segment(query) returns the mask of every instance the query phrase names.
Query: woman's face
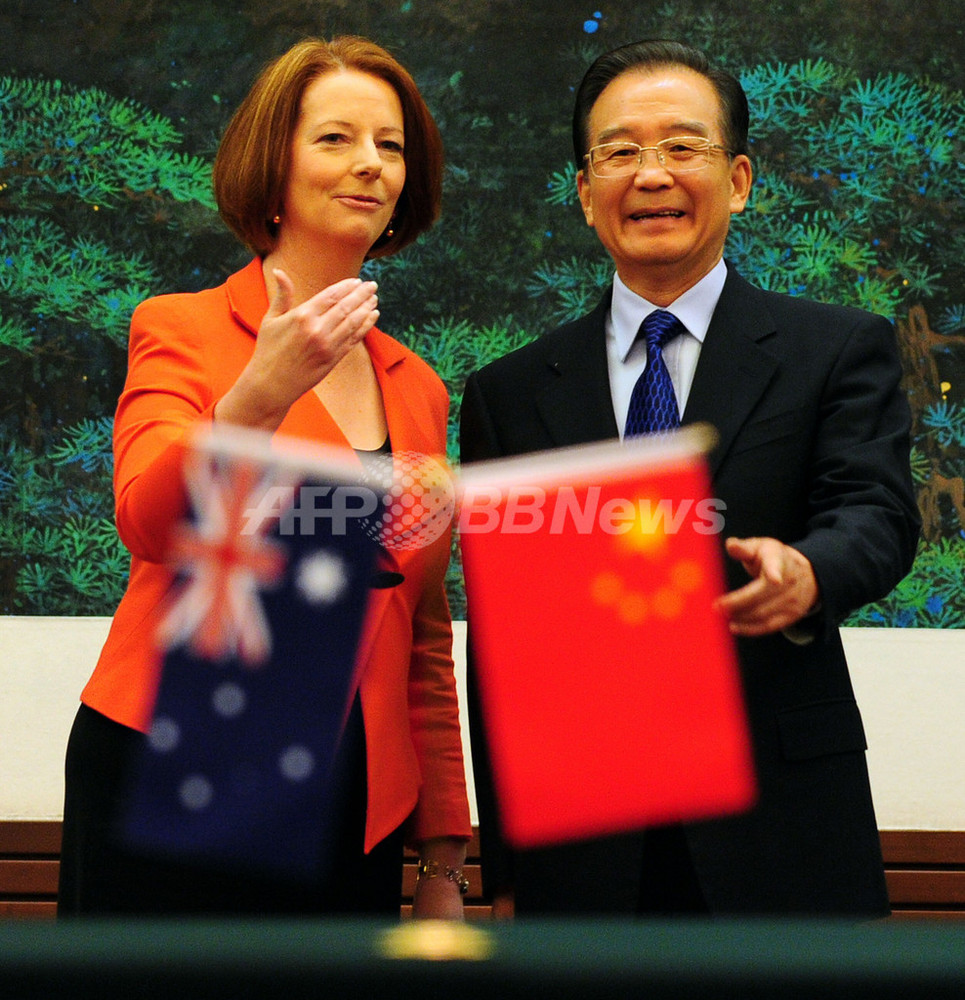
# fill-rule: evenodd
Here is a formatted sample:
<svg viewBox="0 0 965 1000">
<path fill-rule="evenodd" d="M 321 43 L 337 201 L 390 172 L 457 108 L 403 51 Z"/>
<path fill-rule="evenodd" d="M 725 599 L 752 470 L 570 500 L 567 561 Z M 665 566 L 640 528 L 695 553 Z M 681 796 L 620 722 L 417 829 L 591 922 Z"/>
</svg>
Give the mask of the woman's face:
<svg viewBox="0 0 965 1000">
<path fill-rule="evenodd" d="M 383 79 L 355 70 L 333 70 L 315 79 L 304 92 L 292 146 L 291 165 L 284 198 L 280 236 L 281 240 L 298 239 L 334 241 L 346 244 L 346 251 L 366 253 L 388 226 L 405 183 L 404 122 L 401 102 L 394 88 Z"/>
</svg>

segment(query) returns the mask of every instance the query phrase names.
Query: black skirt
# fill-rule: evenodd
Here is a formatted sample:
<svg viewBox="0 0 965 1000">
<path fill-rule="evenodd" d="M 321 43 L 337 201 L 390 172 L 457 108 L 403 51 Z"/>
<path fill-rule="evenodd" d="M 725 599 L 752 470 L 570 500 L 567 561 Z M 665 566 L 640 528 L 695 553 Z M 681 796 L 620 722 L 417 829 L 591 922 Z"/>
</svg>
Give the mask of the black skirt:
<svg viewBox="0 0 965 1000">
<path fill-rule="evenodd" d="M 398 916 L 400 908 L 403 836 L 400 828 L 366 855 L 363 850 L 366 804 L 365 744 L 361 708 L 357 697 L 341 745 L 337 768 L 340 805 L 332 835 L 325 840 L 325 870 L 311 879 L 290 880 L 262 871 L 220 869 L 216 861 L 204 865 L 134 854 L 120 844 L 114 832 L 125 792 L 128 763 L 144 738 L 143 734 L 115 722 L 84 705 L 78 710 L 67 747 L 65 797 L 58 905 L 59 916 L 127 914 L 156 915 L 322 915 L 357 914 Z"/>
</svg>

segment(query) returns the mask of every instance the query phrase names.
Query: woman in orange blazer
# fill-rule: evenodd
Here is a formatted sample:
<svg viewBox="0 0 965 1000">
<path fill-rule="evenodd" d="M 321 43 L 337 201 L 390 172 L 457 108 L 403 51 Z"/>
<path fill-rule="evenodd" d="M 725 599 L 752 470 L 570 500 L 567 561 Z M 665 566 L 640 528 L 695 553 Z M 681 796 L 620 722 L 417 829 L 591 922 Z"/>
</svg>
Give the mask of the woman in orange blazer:
<svg viewBox="0 0 965 1000">
<path fill-rule="evenodd" d="M 441 195 L 442 147 L 437 128 L 410 76 L 388 53 L 362 38 L 298 44 L 263 71 L 226 130 L 214 169 L 215 193 L 223 219 L 258 256 L 217 289 L 152 298 L 139 306 L 132 319 L 128 374 L 115 422 L 115 494 L 118 531 L 132 555 L 130 582 L 82 701 L 68 745 L 60 913 L 151 912 L 398 912 L 403 838 L 422 853 L 413 911 L 420 916 L 461 917 L 462 865 L 470 828 L 451 653 L 451 625 L 444 589 L 450 532 L 421 548 L 393 550 L 401 583 L 373 591 L 358 659 L 358 688 L 340 753 L 348 793 L 340 820 L 338 863 L 315 883 L 284 885 L 135 856 L 114 842 L 111 831 L 124 785 L 124 762 L 149 727 L 160 671 L 151 625 L 173 579 L 163 562 L 166 537 L 188 508 L 180 470 L 186 440 L 197 427 L 215 421 L 371 452 L 445 453 L 448 398 L 439 377 L 413 353 L 374 327 L 378 315 L 374 284 L 356 277 L 365 258 L 390 254 L 411 242 L 436 219 Z"/>
</svg>

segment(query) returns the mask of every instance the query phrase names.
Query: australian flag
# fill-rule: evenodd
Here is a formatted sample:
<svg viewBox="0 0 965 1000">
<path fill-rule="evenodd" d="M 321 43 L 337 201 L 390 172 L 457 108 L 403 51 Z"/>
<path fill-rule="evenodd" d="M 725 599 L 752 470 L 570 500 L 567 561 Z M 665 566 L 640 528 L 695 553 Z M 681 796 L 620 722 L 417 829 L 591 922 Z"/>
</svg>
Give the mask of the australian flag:
<svg viewBox="0 0 965 1000">
<path fill-rule="evenodd" d="M 330 811 L 332 766 L 354 687 L 356 656 L 379 544 L 364 526 L 377 501 L 342 455 L 317 456 L 301 449 L 291 454 L 252 433 L 217 430 L 199 439 L 188 455 L 184 472 L 192 511 L 171 537 L 170 559 L 179 576 L 157 633 L 164 664 L 153 722 L 133 774 L 122 838 L 135 851 L 244 869 L 279 865 L 287 875 L 313 875 L 324 865 L 322 846 Z"/>
</svg>

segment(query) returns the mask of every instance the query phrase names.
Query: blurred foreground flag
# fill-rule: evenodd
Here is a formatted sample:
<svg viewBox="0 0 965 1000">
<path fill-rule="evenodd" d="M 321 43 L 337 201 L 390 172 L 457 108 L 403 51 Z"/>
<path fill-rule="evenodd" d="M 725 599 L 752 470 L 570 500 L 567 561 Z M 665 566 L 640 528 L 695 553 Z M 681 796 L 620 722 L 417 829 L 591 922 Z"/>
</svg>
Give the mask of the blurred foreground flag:
<svg viewBox="0 0 965 1000">
<path fill-rule="evenodd" d="M 460 533 L 469 606 L 470 635 L 501 820 L 507 839 L 517 847 L 537 846 L 669 822 L 717 816 L 750 808 L 756 792 L 752 760 L 736 657 L 726 624 L 711 606 L 724 587 L 718 534 L 723 530 L 725 510 L 710 495 L 704 455 L 713 433 L 707 428 L 690 428 L 662 437 L 559 450 L 463 467 Z"/>
<path fill-rule="evenodd" d="M 169 557 L 178 576 L 157 635 L 163 667 L 152 727 L 132 774 L 129 806 L 121 835 L 132 850 L 229 867 L 279 866 L 292 877 L 318 872 L 325 861 L 323 844 L 332 802 L 331 767 L 348 710 L 358 646 L 378 544 L 369 519 L 378 506 L 375 491 L 360 484 L 361 470 L 345 452 L 317 449 L 247 431 L 220 428 L 201 436 L 187 452 L 185 477 L 193 514 L 173 532 Z"/>
</svg>

